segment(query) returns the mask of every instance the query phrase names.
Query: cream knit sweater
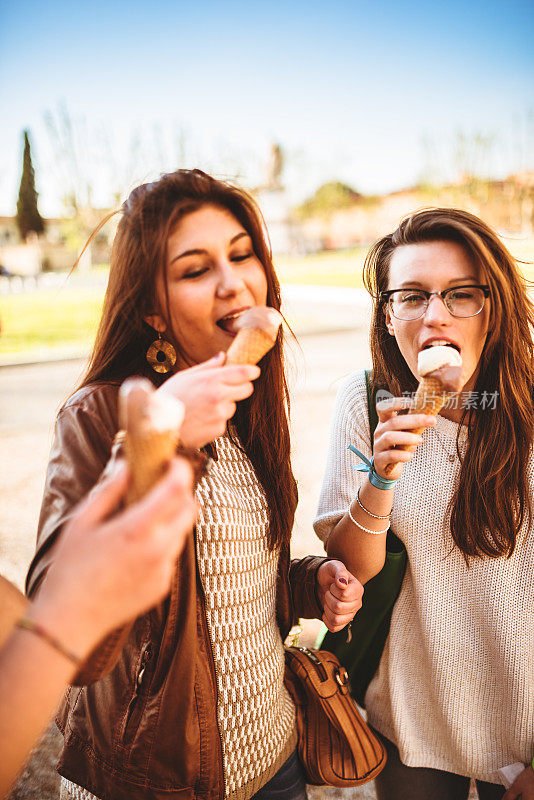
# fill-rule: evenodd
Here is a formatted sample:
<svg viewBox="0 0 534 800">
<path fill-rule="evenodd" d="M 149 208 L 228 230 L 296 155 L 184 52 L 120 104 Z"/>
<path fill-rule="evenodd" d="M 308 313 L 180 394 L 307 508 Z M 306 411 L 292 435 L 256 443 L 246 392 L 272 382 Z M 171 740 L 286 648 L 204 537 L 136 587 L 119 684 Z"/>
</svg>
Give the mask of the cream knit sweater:
<svg viewBox="0 0 534 800">
<path fill-rule="evenodd" d="M 453 542 L 444 514 L 457 486 L 460 463 L 454 456 L 458 425 L 438 415 L 436 428 L 424 432 L 423 441 L 396 485 L 391 525 L 408 550 L 408 566 L 401 592 L 393 611 L 391 628 L 378 671 L 367 691 L 366 704 L 370 723 L 398 746 L 402 762 L 410 766 L 435 768 L 496 783 L 500 783 L 496 769 L 514 762 L 529 762 L 534 754 L 534 532 L 524 527 L 512 558 L 471 558 L 469 568 Z M 340 519 L 367 475 L 350 468 L 359 461 L 347 448 L 352 443 L 370 458 L 371 450 L 364 372 L 357 372 L 346 381 L 338 393 L 332 425 L 330 449 L 314 530 L 325 543 L 334 524 Z M 527 466 L 530 482 L 534 485 L 534 459 Z M 466 449 L 465 427 L 460 432 L 460 450 Z"/>
</svg>

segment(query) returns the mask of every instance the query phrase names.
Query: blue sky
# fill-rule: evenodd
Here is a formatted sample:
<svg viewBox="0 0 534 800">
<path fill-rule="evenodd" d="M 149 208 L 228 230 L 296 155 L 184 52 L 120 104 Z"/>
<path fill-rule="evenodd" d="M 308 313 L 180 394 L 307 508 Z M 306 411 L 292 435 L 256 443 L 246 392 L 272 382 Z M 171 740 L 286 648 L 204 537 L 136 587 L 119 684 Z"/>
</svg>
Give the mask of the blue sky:
<svg viewBox="0 0 534 800">
<path fill-rule="evenodd" d="M 85 140 L 78 157 L 81 179 L 92 183 L 94 202 L 110 203 L 111 183 L 122 193 L 137 182 L 177 165 L 202 166 L 219 174 L 239 173 L 248 185 L 260 182 L 270 141 L 280 142 L 287 152 L 286 182 L 295 199 L 310 193 L 320 182 L 337 177 L 368 193 L 387 191 L 411 184 L 430 171 L 452 178 L 459 165 L 453 154 L 458 130 L 470 138 L 479 132 L 494 139 L 482 160 L 481 170 L 497 175 L 534 166 L 534 10 L 531 2 L 491 0 L 441 3 L 383 2 L 374 7 L 368 2 L 197 2 L 94 2 L 90 4 L 0 0 L 0 213 L 13 213 L 20 179 L 21 130 L 29 127 L 43 213 L 57 213 L 66 182 L 43 117 L 48 110 L 56 117 L 66 107 L 80 139 Z"/>
</svg>

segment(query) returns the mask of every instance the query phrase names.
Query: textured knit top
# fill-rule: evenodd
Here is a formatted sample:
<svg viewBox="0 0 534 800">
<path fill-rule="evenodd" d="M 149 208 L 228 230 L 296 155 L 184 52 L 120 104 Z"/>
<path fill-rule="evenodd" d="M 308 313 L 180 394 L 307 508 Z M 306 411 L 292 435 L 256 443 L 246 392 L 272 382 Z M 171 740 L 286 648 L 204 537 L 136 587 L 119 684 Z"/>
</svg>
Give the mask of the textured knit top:
<svg viewBox="0 0 534 800">
<path fill-rule="evenodd" d="M 445 512 L 458 484 L 460 462 L 455 456 L 458 425 L 438 415 L 436 428 L 426 430 L 412 460 L 406 464 L 395 490 L 391 527 L 407 547 L 408 565 L 400 594 L 393 611 L 390 632 L 377 673 L 368 688 L 365 700 L 370 723 L 398 746 L 402 762 L 408 766 L 433 768 L 498 783 L 497 768 L 516 762 L 528 763 L 534 755 L 534 532 L 524 525 L 511 558 L 470 558 L 468 567 L 459 549 L 454 545 Z M 342 517 L 367 475 L 350 468 L 360 460 L 346 448 L 352 443 L 368 457 L 372 456 L 364 372 L 351 374 L 338 393 L 332 425 L 330 449 L 314 530 L 325 543 L 334 525 Z M 466 449 L 466 427 L 460 429 L 460 453 Z M 526 469 L 533 486 L 534 466 L 532 455 Z"/>
<path fill-rule="evenodd" d="M 249 460 L 227 435 L 216 441 L 217 460 L 210 463 L 207 475 L 200 481 L 197 492 L 200 509 L 197 525 L 197 551 L 200 574 L 206 597 L 206 615 L 212 643 L 218 686 L 218 721 L 223 750 L 226 796 L 246 800 L 258 791 L 281 767 L 296 746 L 295 709 L 283 683 L 284 667 L 284 649 L 275 614 L 278 555 L 267 548 L 267 506 L 264 494 Z"/>
</svg>

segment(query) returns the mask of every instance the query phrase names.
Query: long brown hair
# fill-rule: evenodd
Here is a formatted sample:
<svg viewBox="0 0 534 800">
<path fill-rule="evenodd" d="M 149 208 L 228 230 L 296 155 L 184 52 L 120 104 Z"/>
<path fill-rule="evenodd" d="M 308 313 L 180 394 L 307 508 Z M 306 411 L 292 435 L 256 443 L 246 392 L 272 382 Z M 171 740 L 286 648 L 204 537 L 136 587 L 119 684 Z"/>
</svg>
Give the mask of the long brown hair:
<svg viewBox="0 0 534 800">
<path fill-rule="evenodd" d="M 386 388 L 395 395 L 416 390 L 417 382 L 400 352 L 395 338 L 389 335 L 380 293 L 388 289 L 389 267 L 392 254 L 398 246 L 433 241 L 451 241 L 460 244 L 480 272 L 481 282 L 489 286 L 490 294 L 489 330 L 480 363 L 474 392 L 499 392 L 496 408 L 484 414 L 466 408 L 464 420 L 469 428 L 468 446 L 462 461 L 458 487 L 448 512 L 453 540 L 465 556 L 486 556 L 495 557 L 513 554 L 519 532 L 526 517 L 532 522 L 532 505 L 526 471 L 534 434 L 534 412 L 533 408 L 534 370 L 532 331 L 534 307 L 527 293 L 527 285 L 514 259 L 492 229 L 477 217 L 463 210 L 433 207 L 406 216 L 395 231 L 377 241 L 368 253 L 364 267 L 364 282 L 374 299 L 374 310 L 370 336 L 374 388 Z"/>
<path fill-rule="evenodd" d="M 158 181 L 137 187 L 124 203 L 112 249 L 109 278 L 100 323 L 88 368 L 81 385 L 97 382 L 120 382 L 130 375 L 143 374 L 158 386 L 168 377 L 155 374 L 146 362 L 145 353 L 157 335 L 144 319 L 155 311 L 169 319 L 169 309 L 158 308 L 156 293 L 156 278 L 165 267 L 168 237 L 182 217 L 208 204 L 228 210 L 240 223 L 251 237 L 255 254 L 263 265 L 267 281 L 267 305 L 280 309 L 280 287 L 274 268 L 262 217 L 253 199 L 241 189 L 213 178 L 199 170 L 179 170 L 162 176 Z M 283 337 L 281 331 L 274 347 L 261 361 L 261 375 L 255 382 L 255 389 L 251 397 L 238 403 L 233 421 L 242 448 L 249 458 L 266 495 L 269 512 L 269 545 L 273 550 L 289 542 L 297 500 L 297 487 L 291 468 L 288 416 L 289 400 L 283 364 Z M 170 335 L 170 326 L 165 335 L 178 349 L 179 345 Z"/>
</svg>

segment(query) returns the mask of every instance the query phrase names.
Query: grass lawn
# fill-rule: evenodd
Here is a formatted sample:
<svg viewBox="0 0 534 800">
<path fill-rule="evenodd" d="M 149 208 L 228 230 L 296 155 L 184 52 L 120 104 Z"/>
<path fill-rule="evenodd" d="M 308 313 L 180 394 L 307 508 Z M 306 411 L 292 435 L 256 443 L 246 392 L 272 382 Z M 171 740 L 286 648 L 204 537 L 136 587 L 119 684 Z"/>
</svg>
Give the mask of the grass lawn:
<svg viewBox="0 0 534 800">
<path fill-rule="evenodd" d="M 68 345 L 74 349 L 88 349 L 93 341 L 100 314 L 103 296 L 103 288 L 71 288 L 67 287 L 60 290 L 56 289 L 4 295 L 0 297 L 0 316 L 2 324 L 2 334 L 0 338 L 0 356 Z"/>
<path fill-rule="evenodd" d="M 49 288 L 17 293 L 0 294 L 0 318 L 2 325 L 2 334 L 0 338 L 0 361 L 10 361 L 20 354 L 30 354 L 45 350 L 88 350 L 93 341 L 100 312 L 104 290 L 105 274 L 101 268 L 94 272 L 94 280 L 89 276 L 72 276 L 63 288 Z M 285 256 L 276 258 L 276 267 L 282 283 L 351 287 L 362 287 L 362 268 L 367 248 L 362 247 L 351 250 L 305 256 Z M 517 258 L 529 263 L 520 265 L 525 277 L 534 282 L 534 236 L 529 239 L 505 239 L 505 243 Z"/>
<path fill-rule="evenodd" d="M 306 256 L 281 256 L 275 259 L 275 266 L 281 282 L 292 284 L 322 285 L 348 287 L 362 287 L 362 272 L 365 256 L 368 248 L 362 246 L 354 249 L 341 251 L 320 253 Z"/>
</svg>

